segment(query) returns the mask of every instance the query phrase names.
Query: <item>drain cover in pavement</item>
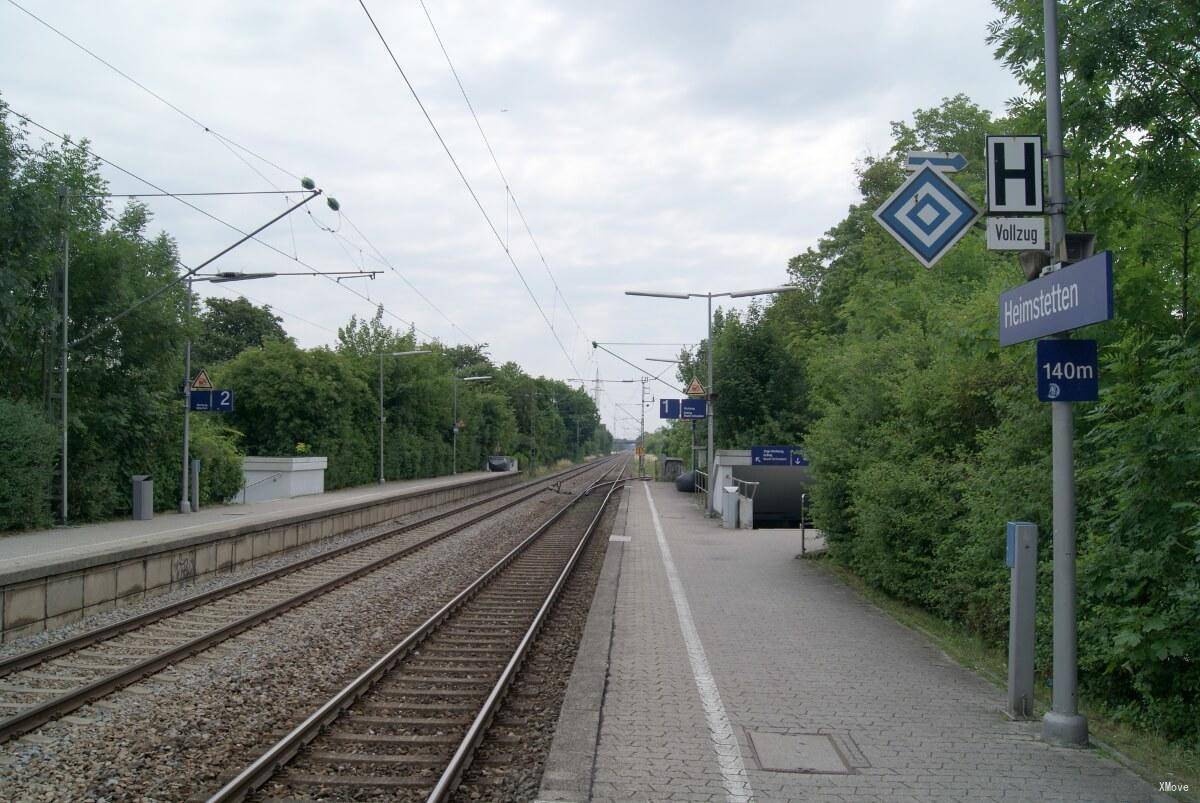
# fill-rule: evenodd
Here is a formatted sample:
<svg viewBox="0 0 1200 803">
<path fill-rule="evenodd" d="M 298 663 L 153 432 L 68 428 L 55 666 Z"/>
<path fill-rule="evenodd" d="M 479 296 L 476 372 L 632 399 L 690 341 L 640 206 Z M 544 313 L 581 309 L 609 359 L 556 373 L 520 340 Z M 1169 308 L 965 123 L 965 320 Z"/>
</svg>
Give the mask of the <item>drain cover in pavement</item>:
<svg viewBox="0 0 1200 803">
<path fill-rule="evenodd" d="M 825 773 L 846 774 L 851 772 L 831 738 L 823 734 L 787 734 L 747 731 L 759 765 L 763 770 L 804 773 Z"/>
</svg>

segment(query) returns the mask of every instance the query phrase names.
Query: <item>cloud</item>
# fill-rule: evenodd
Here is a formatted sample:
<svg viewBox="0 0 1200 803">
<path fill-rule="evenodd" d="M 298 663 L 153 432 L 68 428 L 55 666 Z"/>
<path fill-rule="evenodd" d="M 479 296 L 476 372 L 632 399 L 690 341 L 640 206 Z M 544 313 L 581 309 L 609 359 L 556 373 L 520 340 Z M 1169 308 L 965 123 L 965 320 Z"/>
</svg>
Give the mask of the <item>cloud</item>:
<svg viewBox="0 0 1200 803">
<path fill-rule="evenodd" d="M 30 8 L 192 115 L 293 173 L 314 177 L 405 277 L 500 360 L 514 359 L 536 374 L 629 376 L 633 370 L 593 353 L 588 340 L 697 340 L 704 333 L 704 304 L 628 299 L 623 289 L 646 286 L 693 289 L 772 285 L 782 281 L 787 259 L 812 244 L 855 201 L 854 160 L 887 147 L 889 122 L 961 91 L 994 110 L 1019 89 L 982 41 L 994 12 L 987 0 L 851 0 L 842 4 L 757 2 L 426 2 L 561 291 L 560 297 L 517 215 L 418 4 L 371 3 L 372 12 L 497 229 L 498 243 L 358 7 L 350 3 L 227 1 L 201 5 L 25 1 Z M 0 7 L 0 67 L 5 101 L 51 127 L 90 138 L 97 152 L 174 191 L 296 188 L 296 179 L 244 153 L 237 153 L 11 7 Z M 326 343 L 351 314 L 370 316 L 374 302 L 449 342 L 461 336 L 390 270 L 373 281 L 344 282 L 368 300 L 321 278 L 282 278 L 247 287 L 255 298 L 273 304 L 302 345 Z M 304 271 L 287 254 L 327 271 L 373 266 L 370 247 L 343 221 L 340 242 L 299 213 L 263 235 L 281 254 L 250 242 L 223 260 L 223 268 Z M 169 199 L 151 201 L 157 224 L 177 237 L 185 261 L 195 263 L 230 243 L 237 233 Z M 248 230 L 280 212 L 284 201 L 269 197 L 196 200 L 196 204 Z M 564 358 L 500 245 L 506 244 L 575 363 Z M 636 404 L 637 385 L 607 385 L 607 398 Z M 114 191 L 136 191 L 137 181 L 107 169 Z M 315 219 L 336 227 L 337 216 L 313 204 Z"/>
</svg>

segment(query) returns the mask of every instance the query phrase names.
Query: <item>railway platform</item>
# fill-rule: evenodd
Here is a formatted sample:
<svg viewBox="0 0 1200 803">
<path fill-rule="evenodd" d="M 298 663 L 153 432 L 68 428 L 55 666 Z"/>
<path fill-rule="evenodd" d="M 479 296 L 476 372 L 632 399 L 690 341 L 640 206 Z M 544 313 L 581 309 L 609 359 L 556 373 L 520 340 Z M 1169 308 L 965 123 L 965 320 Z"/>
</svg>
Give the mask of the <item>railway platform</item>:
<svg viewBox="0 0 1200 803">
<path fill-rule="evenodd" d="M 952 801 L 971 800 L 1142 801 L 1170 799 L 1123 767 L 1094 751 L 1053 748 L 1039 740 L 1040 722 L 1012 722 L 1003 715 L 1004 691 L 950 660 L 921 634 L 898 624 L 814 562 L 801 559 L 798 530 L 729 531 L 704 516 L 690 497 L 663 483 L 630 483 L 619 514 L 543 775 L 539 801 L 692 800 Z"/>
<path fill-rule="evenodd" d="M 264 556 L 365 527 L 432 506 L 507 487 L 524 476 L 519 472 L 471 472 L 458 475 L 389 482 L 381 485 L 350 488 L 321 494 L 246 504 L 211 506 L 191 514 L 159 513 L 151 520 L 123 520 L 19 533 L 0 537 L 0 622 L 4 641 L 75 621 L 87 615 L 154 594 L 217 571 L 233 568 Z"/>
</svg>

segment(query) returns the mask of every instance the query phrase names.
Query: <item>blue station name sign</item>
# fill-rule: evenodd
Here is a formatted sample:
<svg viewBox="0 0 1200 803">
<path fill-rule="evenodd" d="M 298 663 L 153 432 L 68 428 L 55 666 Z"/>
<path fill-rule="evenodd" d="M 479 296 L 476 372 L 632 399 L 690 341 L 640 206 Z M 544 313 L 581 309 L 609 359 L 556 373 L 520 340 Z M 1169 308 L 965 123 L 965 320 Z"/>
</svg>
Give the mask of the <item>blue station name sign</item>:
<svg viewBox="0 0 1200 803">
<path fill-rule="evenodd" d="M 1002 347 L 1108 320 L 1113 317 L 1112 252 L 1105 251 L 1099 254 L 1008 291 L 1000 295 L 999 314 L 999 341 Z"/>
</svg>

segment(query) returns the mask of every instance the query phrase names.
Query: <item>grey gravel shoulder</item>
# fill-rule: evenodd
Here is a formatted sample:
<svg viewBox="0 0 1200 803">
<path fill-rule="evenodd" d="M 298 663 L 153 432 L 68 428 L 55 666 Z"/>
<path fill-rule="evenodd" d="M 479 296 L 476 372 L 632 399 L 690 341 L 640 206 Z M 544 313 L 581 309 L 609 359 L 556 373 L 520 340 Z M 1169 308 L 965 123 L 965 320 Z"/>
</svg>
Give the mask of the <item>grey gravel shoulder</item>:
<svg viewBox="0 0 1200 803">
<path fill-rule="evenodd" d="M 537 803 L 581 803 L 590 799 L 592 778 L 611 649 L 617 592 L 625 543 L 630 493 L 623 494 L 610 536 L 610 541 L 576 657 L 544 770 Z"/>
</svg>

